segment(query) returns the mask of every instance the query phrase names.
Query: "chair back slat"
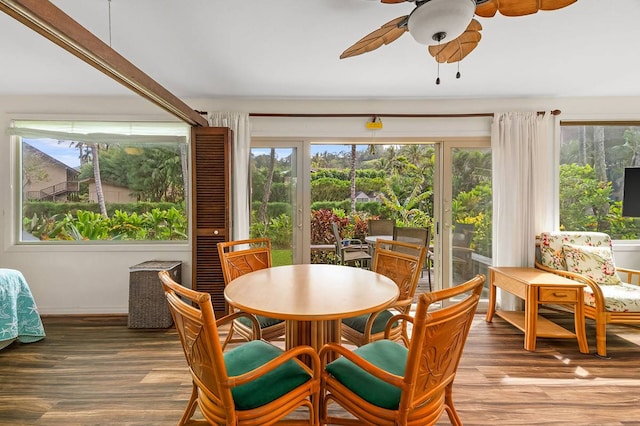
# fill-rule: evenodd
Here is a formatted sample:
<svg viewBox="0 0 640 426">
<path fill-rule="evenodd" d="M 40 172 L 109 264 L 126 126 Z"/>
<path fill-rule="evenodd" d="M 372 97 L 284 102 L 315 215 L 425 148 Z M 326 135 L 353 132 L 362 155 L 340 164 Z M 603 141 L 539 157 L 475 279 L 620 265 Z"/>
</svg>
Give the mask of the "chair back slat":
<svg viewBox="0 0 640 426">
<path fill-rule="evenodd" d="M 176 328 L 181 341 L 186 360 L 193 378 L 201 392 L 205 392 L 208 399 L 212 401 L 219 407 L 233 407 L 233 398 L 229 387 L 221 387 L 220 383 L 226 383 L 228 379 L 224 362 L 223 353 L 215 320 L 210 294 L 194 291 L 181 286 L 173 281 L 168 273 L 162 270 L 159 274 Z M 234 416 L 233 410 L 225 411 L 221 409 L 219 415 L 222 419 Z"/>
<path fill-rule="evenodd" d="M 430 293 L 420 294 L 416 311 L 405 374 L 406 386 L 413 391 L 402 393 L 399 410 L 405 412 L 428 401 L 444 398 L 445 387 L 453 382 L 463 350 L 477 307 L 484 282 L 484 276 L 479 275 L 463 284 L 455 287 Z M 446 299 L 457 298 L 466 293 L 470 293 L 463 299 L 432 312 L 428 312 L 429 306 L 434 303 Z"/>
<path fill-rule="evenodd" d="M 236 278 L 254 271 L 270 268 L 272 267 L 271 242 L 269 238 L 255 238 L 242 240 L 219 242 L 217 246 L 225 283 L 225 287 Z M 262 338 L 269 341 L 279 337 L 285 334 L 285 324 L 283 320 L 277 320 L 264 317 L 257 317 L 261 322 L 261 328 Z M 230 328 L 224 346 L 233 339 L 233 335 L 239 335 L 246 340 L 251 340 L 255 337 L 250 327 L 244 322 L 237 319 Z M 233 307 L 229 306 L 230 311 L 239 311 Z M 260 286 L 260 281 L 255 283 Z"/>
<path fill-rule="evenodd" d="M 258 270 L 269 268 L 272 266 L 271 249 L 271 241 L 267 238 L 252 239 L 222 242 L 218 244 L 219 257 L 221 261 L 225 285 L 234 279 L 244 274 Z"/>
<path fill-rule="evenodd" d="M 414 299 L 413 298 L 419 280 L 421 268 L 426 255 L 426 248 L 423 243 L 418 245 L 399 241 L 379 240 L 376 243 L 373 266 L 374 271 L 390 278 L 395 282 L 399 289 L 399 295 L 398 300 Z"/>
</svg>

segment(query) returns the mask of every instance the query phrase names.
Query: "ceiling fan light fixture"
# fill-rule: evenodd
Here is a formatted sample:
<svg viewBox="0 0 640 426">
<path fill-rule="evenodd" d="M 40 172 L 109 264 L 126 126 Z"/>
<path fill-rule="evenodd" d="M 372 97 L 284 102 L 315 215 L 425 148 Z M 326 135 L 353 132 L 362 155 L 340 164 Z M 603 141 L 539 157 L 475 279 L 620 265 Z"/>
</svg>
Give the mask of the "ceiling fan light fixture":
<svg viewBox="0 0 640 426">
<path fill-rule="evenodd" d="M 415 9 L 410 15 L 408 21 L 408 28 L 410 33 L 417 42 L 426 45 L 434 45 L 440 43 L 446 43 L 460 36 L 466 29 L 474 14 L 476 6 L 476 0 L 430 0 Z"/>
</svg>

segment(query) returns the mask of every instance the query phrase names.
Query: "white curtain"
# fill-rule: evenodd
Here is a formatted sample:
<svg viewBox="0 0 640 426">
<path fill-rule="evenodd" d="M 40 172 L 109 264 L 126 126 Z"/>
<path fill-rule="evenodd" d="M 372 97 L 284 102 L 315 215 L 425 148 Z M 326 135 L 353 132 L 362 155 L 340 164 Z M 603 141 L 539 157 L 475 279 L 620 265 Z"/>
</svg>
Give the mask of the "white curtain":
<svg viewBox="0 0 640 426">
<path fill-rule="evenodd" d="M 533 266 L 535 257 L 535 235 L 543 230 L 554 229 L 555 222 L 553 203 L 557 202 L 556 190 L 554 186 L 558 169 L 554 162 L 553 126 L 548 114 L 540 115 L 534 112 L 495 113 L 492 129 L 493 176 L 493 265 L 498 266 Z M 522 309 L 522 305 L 520 300 L 505 292 L 497 296 L 501 309 L 510 310 Z"/>
<path fill-rule="evenodd" d="M 221 127 L 229 127 L 233 132 L 232 155 L 232 190 L 231 194 L 232 206 L 231 229 L 232 227 L 232 240 L 238 240 L 248 238 L 250 234 L 249 230 L 250 218 L 250 181 L 249 170 L 251 134 L 249 115 L 246 113 L 230 112 L 215 112 L 210 114 L 209 119 L 210 126 Z"/>
</svg>

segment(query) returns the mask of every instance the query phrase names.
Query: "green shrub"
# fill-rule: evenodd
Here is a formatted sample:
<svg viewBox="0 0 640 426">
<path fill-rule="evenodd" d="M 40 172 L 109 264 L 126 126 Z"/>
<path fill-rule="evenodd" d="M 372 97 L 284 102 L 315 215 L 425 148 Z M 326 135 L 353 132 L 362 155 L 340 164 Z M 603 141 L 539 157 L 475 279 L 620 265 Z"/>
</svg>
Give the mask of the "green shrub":
<svg viewBox="0 0 640 426">
<path fill-rule="evenodd" d="M 188 222 L 182 210 L 172 207 L 166 210 L 155 208 L 150 211 L 140 214 L 136 212 L 132 213 L 116 210 L 111 217 L 104 218 L 100 213 L 89 210 L 76 210 L 65 213 L 48 216 L 34 214 L 30 217 L 23 219 L 23 229 L 43 241 L 50 240 L 150 240 L 160 241 L 188 239 Z"/>
</svg>

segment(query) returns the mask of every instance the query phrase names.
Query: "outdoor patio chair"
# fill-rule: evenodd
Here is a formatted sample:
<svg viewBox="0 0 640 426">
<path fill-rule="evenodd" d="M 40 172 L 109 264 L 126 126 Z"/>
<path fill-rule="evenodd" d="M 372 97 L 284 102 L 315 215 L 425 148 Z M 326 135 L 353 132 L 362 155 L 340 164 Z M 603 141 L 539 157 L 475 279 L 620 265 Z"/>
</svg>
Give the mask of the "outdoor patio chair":
<svg viewBox="0 0 640 426">
<path fill-rule="evenodd" d="M 358 265 L 367 268 L 371 259 L 371 256 L 368 251 L 368 246 L 358 239 L 352 238 L 342 239 L 338 226 L 336 222 L 332 222 L 332 227 L 335 239 L 336 249 L 336 258 L 339 263 L 347 265 Z"/>
<path fill-rule="evenodd" d="M 606 327 L 607 323 L 618 324 L 640 324 L 640 271 L 617 267 L 614 263 L 611 237 L 607 234 L 598 232 L 542 232 L 538 238 L 536 254 L 536 267 L 585 283 L 584 296 L 584 313 L 586 317 L 595 320 L 597 356 L 607 357 L 606 342 Z"/>
<path fill-rule="evenodd" d="M 393 236 L 393 229 L 395 225 L 395 220 L 387 219 L 370 219 L 367 221 L 368 233 L 369 236 L 376 236 L 380 235 L 385 236 Z"/>
<path fill-rule="evenodd" d="M 466 280 L 470 278 L 472 273 L 472 255 L 475 251 L 470 247 L 475 233 L 475 224 L 455 223 L 452 232 L 452 266 L 458 271 L 461 280 Z"/>
</svg>

